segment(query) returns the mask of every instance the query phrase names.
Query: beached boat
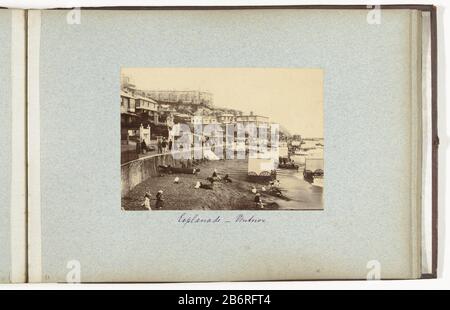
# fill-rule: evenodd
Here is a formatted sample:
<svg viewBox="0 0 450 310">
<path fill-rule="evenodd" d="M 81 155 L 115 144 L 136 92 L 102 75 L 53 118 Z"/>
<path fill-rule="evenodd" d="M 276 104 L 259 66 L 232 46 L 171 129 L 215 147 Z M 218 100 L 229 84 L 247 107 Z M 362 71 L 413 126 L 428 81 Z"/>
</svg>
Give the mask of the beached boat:
<svg viewBox="0 0 450 310">
<path fill-rule="evenodd" d="M 313 181 L 312 184 L 311 182 L 312 186 L 319 188 L 323 188 L 324 181 L 323 176 L 313 176 Z"/>
<path fill-rule="evenodd" d="M 280 163 L 278 166 L 279 169 L 288 169 L 297 170 L 299 169 L 299 165 L 298 165 L 294 163 Z"/>
<path fill-rule="evenodd" d="M 177 167 L 173 167 L 169 165 L 159 165 L 158 168 L 159 173 L 176 174 L 196 174 L 201 171 L 199 170 L 201 169 L 195 168 Z"/>
<path fill-rule="evenodd" d="M 303 173 L 304 180 L 310 183 L 314 183 L 314 177 L 323 177 L 324 173 L 324 165 L 323 158 L 306 158 L 305 163 L 305 165 Z"/>
</svg>

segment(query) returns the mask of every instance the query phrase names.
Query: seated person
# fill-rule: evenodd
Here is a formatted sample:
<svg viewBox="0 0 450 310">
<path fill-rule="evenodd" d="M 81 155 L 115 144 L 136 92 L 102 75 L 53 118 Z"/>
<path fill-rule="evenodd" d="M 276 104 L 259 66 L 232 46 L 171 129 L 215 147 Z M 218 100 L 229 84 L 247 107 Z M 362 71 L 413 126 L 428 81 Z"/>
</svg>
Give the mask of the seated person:
<svg viewBox="0 0 450 310">
<path fill-rule="evenodd" d="M 256 206 L 262 208 L 264 208 L 264 205 L 261 198 L 261 194 L 259 193 L 258 192 L 255 196 L 254 201 Z"/>
<path fill-rule="evenodd" d="M 232 183 L 232 180 L 230 179 L 228 174 L 226 174 L 223 179 L 224 182 L 227 183 Z"/>
<path fill-rule="evenodd" d="M 269 191 L 273 193 L 275 193 L 279 196 L 283 195 L 282 194 L 282 193 L 279 187 L 280 187 L 280 182 L 278 180 L 274 180 L 269 182 Z"/>
<path fill-rule="evenodd" d="M 221 179 L 217 171 L 217 169 L 214 169 L 213 173 L 212 174 L 212 178 L 215 180 L 221 180 Z"/>
<path fill-rule="evenodd" d="M 208 184 L 203 184 L 202 182 L 198 181 L 195 186 L 196 190 L 197 189 L 199 188 L 212 190 L 213 189 L 212 185 Z"/>
</svg>

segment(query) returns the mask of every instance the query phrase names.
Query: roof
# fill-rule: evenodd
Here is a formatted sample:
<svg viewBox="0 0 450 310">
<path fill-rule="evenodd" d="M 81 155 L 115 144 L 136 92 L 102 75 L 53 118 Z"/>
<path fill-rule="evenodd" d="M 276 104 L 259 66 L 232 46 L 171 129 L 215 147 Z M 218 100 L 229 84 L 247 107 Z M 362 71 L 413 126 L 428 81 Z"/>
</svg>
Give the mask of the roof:
<svg viewBox="0 0 450 310">
<path fill-rule="evenodd" d="M 240 115 L 236 117 L 259 117 L 268 118 L 270 117 L 259 115 L 253 114 L 255 115 Z"/>
<path fill-rule="evenodd" d="M 135 97 L 135 98 L 139 100 L 143 100 L 148 101 L 152 103 L 156 104 L 158 103 L 154 100 L 150 98 L 141 96 L 140 95 Z"/>
<path fill-rule="evenodd" d="M 133 98 L 135 97 L 130 94 L 123 91 L 122 90 L 120 95 L 123 97 L 132 98 Z"/>
<path fill-rule="evenodd" d="M 149 107 L 144 107 L 140 105 L 137 105 L 135 109 L 138 110 L 145 110 L 157 112 L 158 110 L 157 108 Z"/>
<path fill-rule="evenodd" d="M 123 114 L 133 116 L 139 116 L 137 114 L 130 112 L 121 112 L 121 114 Z"/>
<path fill-rule="evenodd" d="M 177 113 L 175 113 L 174 116 L 181 117 L 189 117 L 190 119 L 191 116 L 187 114 Z"/>
</svg>

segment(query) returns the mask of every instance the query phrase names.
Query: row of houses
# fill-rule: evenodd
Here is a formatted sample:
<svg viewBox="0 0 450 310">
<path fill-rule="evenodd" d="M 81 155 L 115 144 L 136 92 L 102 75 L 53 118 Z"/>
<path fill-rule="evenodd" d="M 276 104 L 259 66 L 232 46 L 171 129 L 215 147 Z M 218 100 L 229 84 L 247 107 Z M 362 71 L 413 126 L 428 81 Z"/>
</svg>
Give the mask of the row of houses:
<svg viewBox="0 0 450 310">
<path fill-rule="evenodd" d="M 213 124 L 234 124 L 239 123 L 245 126 L 249 124 L 254 124 L 258 127 L 267 127 L 270 125 L 269 118 L 264 116 L 256 115 L 255 116 L 251 111 L 249 115 L 236 115 L 227 113 L 223 114 L 215 115 L 196 115 L 191 118 L 191 124 L 200 124 L 204 125 Z"/>
<path fill-rule="evenodd" d="M 173 110 L 168 107 L 160 106 L 156 100 L 138 95 L 136 96 L 131 93 L 121 90 L 121 119 L 122 127 L 132 127 L 136 121 L 146 120 L 150 123 L 160 125 L 173 126 Z"/>
<path fill-rule="evenodd" d="M 122 90 L 120 97 L 121 103 L 120 107 L 121 115 L 121 136 L 122 144 L 129 144 L 130 139 L 133 140 L 139 141 L 142 135 L 141 131 L 143 127 L 148 133 L 148 140 L 151 139 L 150 131 L 153 135 L 168 136 L 168 129 L 174 125 L 174 116 L 170 108 L 166 109 L 159 104 L 156 100 L 134 93 L 130 91 Z"/>
<path fill-rule="evenodd" d="M 246 115 L 239 111 L 233 111 L 234 113 L 225 112 L 221 109 L 216 110 L 211 106 L 196 109 L 195 113 L 186 112 L 182 113 L 180 108 L 179 102 L 172 102 L 157 100 L 147 96 L 143 92 L 136 90 L 129 85 L 121 90 L 121 116 L 122 140 L 128 145 L 130 138 L 138 140 L 142 134 L 138 131 L 144 128 L 151 131 L 151 139 L 159 136 L 168 138 L 175 124 L 207 125 L 212 124 L 222 124 L 222 125 L 239 123 L 245 126 L 249 124 L 254 124 L 258 127 L 267 127 L 270 125 L 269 118 L 251 113 Z"/>
</svg>

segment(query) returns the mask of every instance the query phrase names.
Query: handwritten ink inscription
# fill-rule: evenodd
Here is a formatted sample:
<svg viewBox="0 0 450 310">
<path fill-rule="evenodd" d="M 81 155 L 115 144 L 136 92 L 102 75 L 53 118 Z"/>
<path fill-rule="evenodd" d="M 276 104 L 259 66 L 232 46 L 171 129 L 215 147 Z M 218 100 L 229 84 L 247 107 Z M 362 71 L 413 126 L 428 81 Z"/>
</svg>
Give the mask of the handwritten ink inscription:
<svg viewBox="0 0 450 310">
<path fill-rule="evenodd" d="M 232 223 L 251 224 L 255 224 L 267 222 L 264 218 L 253 215 L 254 214 L 248 215 L 241 214 L 230 216 L 217 215 L 211 216 L 195 214 L 182 213 L 177 219 L 178 223 L 184 226 L 190 224 L 223 224 Z"/>
</svg>

